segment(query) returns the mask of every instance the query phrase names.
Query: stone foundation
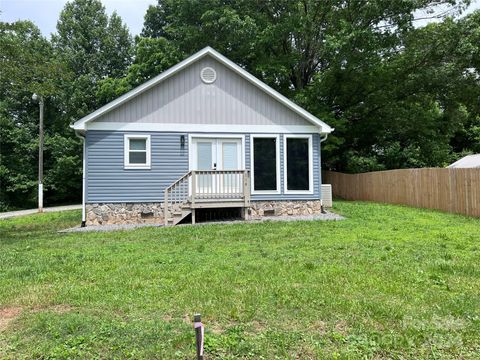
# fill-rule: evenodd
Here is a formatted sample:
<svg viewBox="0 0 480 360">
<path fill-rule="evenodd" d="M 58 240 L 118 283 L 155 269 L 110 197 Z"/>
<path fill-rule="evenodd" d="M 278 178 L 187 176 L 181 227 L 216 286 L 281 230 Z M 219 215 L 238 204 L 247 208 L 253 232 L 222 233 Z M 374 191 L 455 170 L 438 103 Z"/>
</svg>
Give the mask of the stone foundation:
<svg viewBox="0 0 480 360">
<path fill-rule="evenodd" d="M 163 203 L 96 203 L 86 205 L 86 225 L 121 224 L 139 224 L 143 223 L 164 224 Z M 319 199 L 310 201 L 252 201 L 249 213 L 253 219 L 265 216 L 307 215 L 318 214 L 322 213 Z"/>
<path fill-rule="evenodd" d="M 164 220 L 163 203 L 107 203 L 99 204 L 86 204 L 86 225 L 121 224 L 130 224 L 153 223 L 163 224 Z"/>
<path fill-rule="evenodd" d="M 266 216 L 306 215 L 319 214 L 321 213 L 321 207 L 320 200 L 305 201 L 252 201 L 251 204 L 250 215 L 255 218 Z"/>
</svg>

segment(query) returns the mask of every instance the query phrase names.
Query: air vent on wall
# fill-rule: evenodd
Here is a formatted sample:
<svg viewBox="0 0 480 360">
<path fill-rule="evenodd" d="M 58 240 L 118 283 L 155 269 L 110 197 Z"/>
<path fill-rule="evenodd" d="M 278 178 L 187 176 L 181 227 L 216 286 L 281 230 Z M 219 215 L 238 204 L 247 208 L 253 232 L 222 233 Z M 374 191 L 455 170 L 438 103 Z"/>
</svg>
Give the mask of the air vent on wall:
<svg viewBox="0 0 480 360">
<path fill-rule="evenodd" d="M 213 68 L 209 67 L 206 67 L 201 70 L 201 74 L 200 75 L 203 82 L 209 84 L 213 83 L 216 79 L 216 72 Z"/>
</svg>

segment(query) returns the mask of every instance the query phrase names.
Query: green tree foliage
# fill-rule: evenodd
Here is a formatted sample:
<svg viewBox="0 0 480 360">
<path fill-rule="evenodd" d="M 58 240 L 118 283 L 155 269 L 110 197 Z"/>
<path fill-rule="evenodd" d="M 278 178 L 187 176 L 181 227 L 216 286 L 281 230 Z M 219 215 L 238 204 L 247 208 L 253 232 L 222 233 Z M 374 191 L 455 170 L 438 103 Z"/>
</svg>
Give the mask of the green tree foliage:
<svg viewBox="0 0 480 360">
<path fill-rule="evenodd" d="M 460 8 L 469 2 L 428 0 L 414 1 L 317 1 L 313 0 L 260 2 L 217 0 L 202 1 L 188 0 L 160 0 L 157 5 L 149 8 L 145 17 L 143 35 L 155 38 L 163 37 L 186 53 L 211 45 L 275 88 L 336 128 L 324 146 L 324 165 L 332 169 L 354 172 L 404 167 L 443 166 L 465 151 L 475 151 L 475 141 L 478 137 L 478 109 L 474 108 L 478 102 L 478 83 L 472 62 L 468 60 L 478 50 L 478 41 L 473 38 L 479 27 L 478 15 L 459 20 L 448 19 L 419 29 L 413 26 L 415 11 L 442 4 L 456 5 Z M 469 96 L 462 95 L 466 86 L 470 89 Z"/>
<path fill-rule="evenodd" d="M 2 60 L 0 77 L 0 210 L 10 206 L 21 207 L 32 206 L 36 200 L 38 148 L 38 105 L 31 100 L 34 92 L 42 95 L 47 99 L 46 104 L 45 124 L 47 128 L 46 137 L 48 142 L 50 136 L 55 136 L 55 132 L 60 129 L 63 134 L 66 130 L 56 124 L 51 98 L 59 91 L 58 83 L 70 81 L 70 75 L 63 64 L 56 59 L 52 45 L 40 34 L 39 30 L 33 23 L 26 21 L 20 21 L 12 24 L 0 23 L 0 47 L 2 51 Z M 45 174 L 47 179 L 51 179 L 48 167 Z M 47 162 L 49 151 L 47 146 Z M 45 189 L 50 190 L 48 184 Z"/>
<path fill-rule="evenodd" d="M 60 16 L 57 26 L 57 32 L 50 42 L 41 36 L 39 30 L 31 22 L 19 22 L 12 24 L 0 23 L 0 43 L 2 50 L 2 68 L 0 72 L 0 89 L 1 93 L 0 110 L 1 131 L 0 194 L 0 208 L 34 206 L 36 198 L 38 147 L 38 105 L 30 99 L 34 91 L 45 98 L 45 153 L 44 157 L 46 204 L 80 201 L 81 193 L 82 145 L 68 125 L 94 110 L 99 103 L 95 95 L 100 81 L 109 76 L 120 77 L 125 75 L 132 60 L 133 42 L 126 26 L 115 12 L 109 18 L 99 0 L 75 0 L 66 4 Z"/>
<path fill-rule="evenodd" d="M 157 75 L 182 60 L 182 53 L 173 45 L 164 38 L 138 38 L 137 41 L 135 55 L 135 61 L 128 69 L 127 76 L 119 78 L 109 77 L 99 82 L 98 88 L 96 96 L 99 103 L 103 105 Z"/>
<path fill-rule="evenodd" d="M 69 69 L 75 74 L 75 80 L 67 86 L 64 92 L 69 101 L 68 114 L 70 121 L 74 121 L 94 110 L 99 105 L 96 96 L 97 83 L 108 76 L 119 77 L 125 74 L 132 59 L 133 46 L 131 36 L 119 16 L 115 13 L 109 18 L 102 3 L 98 0 L 75 0 L 66 4 L 60 15 L 57 25 L 57 34 L 51 37 L 58 54 L 62 56 Z"/>
</svg>

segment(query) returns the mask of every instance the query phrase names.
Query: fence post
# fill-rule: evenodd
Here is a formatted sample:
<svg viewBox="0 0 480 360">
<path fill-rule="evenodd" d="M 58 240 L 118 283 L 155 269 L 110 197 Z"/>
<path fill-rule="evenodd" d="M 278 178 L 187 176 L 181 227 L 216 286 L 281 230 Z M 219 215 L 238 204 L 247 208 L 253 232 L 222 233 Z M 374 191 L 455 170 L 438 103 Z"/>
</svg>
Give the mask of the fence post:
<svg viewBox="0 0 480 360">
<path fill-rule="evenodd" d="M 203 360 L 203 344 L 204 330 L 203 325 L 201 322 L 201 315 L 199 314 L 195 314 L 194 317 L 194 326 L 196 338 L 196 348 L 197 360 Z"/>
</svg>

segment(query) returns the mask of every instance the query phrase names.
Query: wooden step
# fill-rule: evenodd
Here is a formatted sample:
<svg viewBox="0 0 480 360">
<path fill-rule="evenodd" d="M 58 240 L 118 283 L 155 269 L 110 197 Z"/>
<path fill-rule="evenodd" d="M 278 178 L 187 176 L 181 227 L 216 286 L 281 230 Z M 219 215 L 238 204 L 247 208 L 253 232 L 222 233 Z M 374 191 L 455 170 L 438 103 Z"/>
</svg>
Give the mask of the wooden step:
<svg viewBox="0 0 480 360">
<path fill-rule="evenodd" d="M 174 226 L 178 224 L 180 222 L 192 212 L 189 206 L 188 208 L 182 208 L 182 210 L 181 211 L 175 210 L 170 211 L 169 217 L 167 219 L 165 225 L 168 226 Z"/>
</svg>

